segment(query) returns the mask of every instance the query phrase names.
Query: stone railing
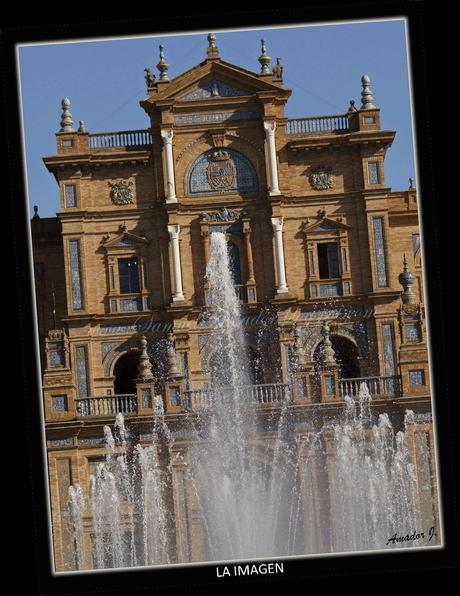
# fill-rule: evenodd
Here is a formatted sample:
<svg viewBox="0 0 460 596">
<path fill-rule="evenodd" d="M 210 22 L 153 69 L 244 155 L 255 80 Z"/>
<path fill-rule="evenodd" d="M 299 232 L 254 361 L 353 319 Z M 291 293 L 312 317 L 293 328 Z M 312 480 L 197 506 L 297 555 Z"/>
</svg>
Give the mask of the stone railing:
<svg viewBox="0 0 460 596">
<path fill-rule="evenodd" d="M 77 417 L 113 416 L 119 413 L 126 415 L 133 414 L 137 414 L 137 398 L 135 394 L 116 394 L 118 395 L 96 396 L 90 396 L 83 398 L 75 399 Z"/>
<path fill-rule="evenodd" d="M 349 132 L 349 127 L 348 116 L 346 115 L 337 115 L 313 117 L 289 119 L 286 125 L 286 134 L 291 135 L 329 133 L 340 133 Z"/>
<path fill-rule="evenodd" d="M 241 387 L 242 391 L 245 398 L 260 405 L 269 404 L 280 404 L 291 400 L 291 395 L 289 385 L 285 384 L 261 384 L 257 385 L 252 385 Z M 185 408 L 191 410 L 197 410 L 206 409 L 212 407 L 216 395 L 214 391 L 207 389 L 185 391 Z M 218 399 L 225 399 L 229 391 L 223 390 L 219 390 L 218 395 Z"/>
<path fill-rule="evenodd" d="M 152 144 L 152 137 L 150 131 L 146 130 L 133 130 L 129 131 L 125 131 L 89 134 L 89 147 L 93 149 L 128 148 L 139 148 L 150 147 Z"/>
<path fill-rule="evenodd" d="M 386 398 L 397 397 L 401 395 L 401 379 L 399 375 L 392 376 L 381 376 L 357 378 L 340 379 L 339 384 L 340 395 L 343 399 L 345 396 L 354 397 L 358 396 L 362 384 L 364 383 L 369 391 L 371 397 L 384 399 Z"/>
</svg>

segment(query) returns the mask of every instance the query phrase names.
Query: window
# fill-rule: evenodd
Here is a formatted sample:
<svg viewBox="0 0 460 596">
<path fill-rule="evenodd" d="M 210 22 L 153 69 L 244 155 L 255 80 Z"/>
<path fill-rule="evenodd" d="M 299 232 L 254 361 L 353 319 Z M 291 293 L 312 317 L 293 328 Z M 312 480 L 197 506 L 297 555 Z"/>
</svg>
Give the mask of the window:
<svg viewBox="0 0 460 596">
<path fill-rule="evenodd" d="M 137 293 L 140 291 L 139 278 L 139 269 L 137 256 L 132 258 L 124 258 L 118 260 L 120 293 L 122 294 L 133 293 Z"/>
<path fill-rule="evenodd" d="M 324 279 L 339 278 L 340 276 L 339 266 L 338 247 L 336 242 L 331 242 L 329 243 L 321 243 L 317 245 L 318 253 L 318 257 L 319 275 L 320 279 Z"/>
<path fill-rule="evenodd" d="M 229 241 L 227 244 L 229 256 L 230 266 L 231 271 L 234 284 L 238 285 L 242 284 L 242 279 L 239 248 L 234 243 Z"/>
</svg>

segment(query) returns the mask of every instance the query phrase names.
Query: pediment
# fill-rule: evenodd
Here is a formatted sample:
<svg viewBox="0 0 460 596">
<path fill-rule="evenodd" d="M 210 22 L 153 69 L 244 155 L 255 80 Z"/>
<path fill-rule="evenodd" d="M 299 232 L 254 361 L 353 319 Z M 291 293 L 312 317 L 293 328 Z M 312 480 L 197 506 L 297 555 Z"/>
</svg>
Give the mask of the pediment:
<svg viewBox="0 0 460 596">
<path fill-rule="evenodd" d="M 339 221 L 326 217 L 310 225 L 304 225 L 304 233 L 321 233 L 335 231 L 349 230 L 350 226 Z"/>
<path fill-rule="evenodd" d="M 141 236 L 136 235 L 126 231 L 125 231 L 113 238 L 106 240 L 102 243 L 105 249 L 120 248 L 125 248 L 130 246 L 134 246 L 142 244 L 147 244 L 148 240 Z"/>
<path fill-rule="evenodd" d="M 286 96 L 286 98 L 290 95 L 290 91 L 273 82 L 270 77 L 260 77 L 255 73 L 219 59 L 211 61 L 207 60 L 184 72 L 167 83 L 157 84 L 156 89 L 145 101 L 145 103 L 155 103 L 160 100 L 190 101 L 220 99 L 253 96 L 260 92 L 272 92 Z"/>
</svg>

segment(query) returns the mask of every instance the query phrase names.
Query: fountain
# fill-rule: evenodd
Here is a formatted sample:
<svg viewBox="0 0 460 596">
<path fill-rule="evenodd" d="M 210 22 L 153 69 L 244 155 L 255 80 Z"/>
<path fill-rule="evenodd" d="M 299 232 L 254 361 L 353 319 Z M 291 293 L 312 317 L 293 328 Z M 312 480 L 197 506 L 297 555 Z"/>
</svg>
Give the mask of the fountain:
<svg viewBox="0 0 460 596">
<path fill-rule="evenodd" d="M 249 366 L 239 301 L 235 293 L 225 235 L 215 231 L 211 236 L 211 249 L 207 273 L 208 291 L 207 296 L 211 351 L 215 356 L 207 407 L 187 417 L 189 441 L 186 476 L 202 523 L 205 561 L 235 560 L 401 547 L 388 539 L 395 533 L 411 533 L 420 527 L 418 504 L 419 490 L 405 431 L 395 432 L 388 414 L 373 415 L 368 388 L 363 384 L 357 398 L 346 397 L 341 418 L 321 420 L 305 414 L 301 432 L 290 407 L 289 397 L 269 411 L 260 409 L 249 391 Z M 92 567 L 99 568 L 163 565 L 177 562 L 171 528 L 175 527 L 171 468 L 173 441 L 164 415 L 162 399 L 158 396 L 151 446 L 132 445 L 121 414 L 116 417 L 114 432 L 105 426 L 106 457 L 92 477 L 87 502 L 79 485 L 70 487 L 69 504 L 78 568 L 84 569 L 84 519 L 89 517 L 93 536 Z M 412 413 L 407 413 L 406 426 L 414 424 Z M 425 543 L 409 542 L 405 546 L 417 546 Z"/>
</svg>

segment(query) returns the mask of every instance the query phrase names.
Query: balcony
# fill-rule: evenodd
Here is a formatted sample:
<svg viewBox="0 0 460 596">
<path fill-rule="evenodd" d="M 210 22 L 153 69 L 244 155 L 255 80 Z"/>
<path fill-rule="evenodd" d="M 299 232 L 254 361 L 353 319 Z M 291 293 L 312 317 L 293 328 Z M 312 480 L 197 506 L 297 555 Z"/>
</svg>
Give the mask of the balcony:
<svg viewBox="0 0 460 596">
<path fill-rule="evenodd" d="M 115 148 L 128 150 L 133 148 L 135 149 L 150 148 L 152 144 L 152 137 L 149 130 L 129 130 L 127 131 L 111 132 L 90 134 L 88 135 L 89 139 L 89 148 L 95 150 L 99 150 L 101 151 Z"/>
<path fill-rule="evenodd" d="M 289 384 L 261 384 L 259 385 L 248 385 L 241 388 L 245 399 L 249 400 L 259 405 L 281 404 L 291 400 L 291 394 Z M 211 408 L 215 399 L 215 393 L 207 389 L 185 391 L 185 409 L 195 411 Z M 219 391 L 219 398 L 229 394 L 231 390 L 226 390 Z"/>
<path fill-rule="evenodd" d="M 399 375 L 393 376 L 382 376 L 342 379 L 339 382 L 339 392 L 342 399 L 346 396 L 354 398 L 358 396 L 362 383 L 366 386 L 370 394 L 373 399 L 384 399 L 402 396 L 401 379 Z"/>
<path fill-rule="evenodd" d="M 77 418 L 96 417 L 101 417 L 114 416 L 119 413 L 126 415 L 135 415 L 138 411 L 136 394 L 119 394 L 110 396 L 90 396 L 83 398 L 75 399 Z"/>
<path fill-rule="evenodd" d="M 347 114 L 324 116 L 289 119 L 286 126 L 286 135 L 307 135 L 330 134 L 343 134 L 349 132 L 349 120 Z"/>
</svg>

